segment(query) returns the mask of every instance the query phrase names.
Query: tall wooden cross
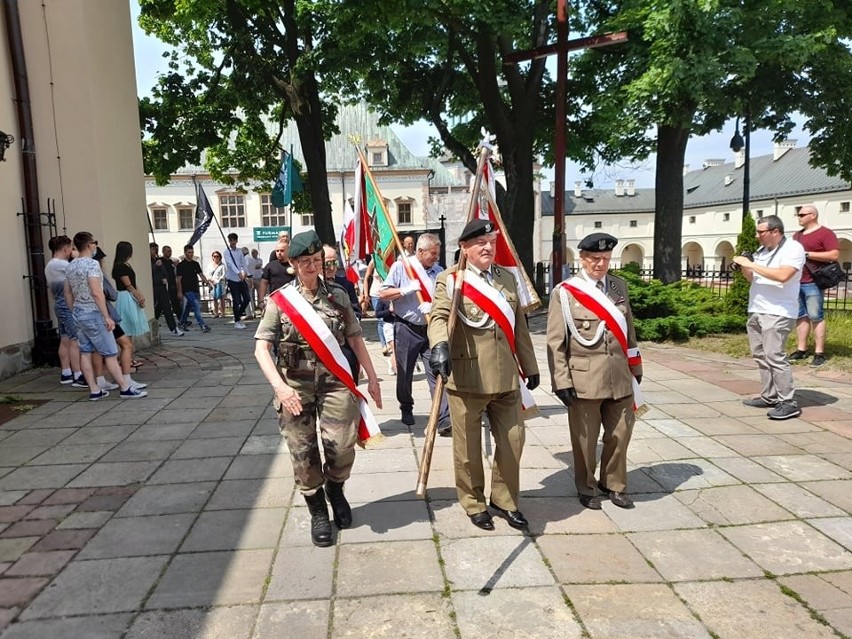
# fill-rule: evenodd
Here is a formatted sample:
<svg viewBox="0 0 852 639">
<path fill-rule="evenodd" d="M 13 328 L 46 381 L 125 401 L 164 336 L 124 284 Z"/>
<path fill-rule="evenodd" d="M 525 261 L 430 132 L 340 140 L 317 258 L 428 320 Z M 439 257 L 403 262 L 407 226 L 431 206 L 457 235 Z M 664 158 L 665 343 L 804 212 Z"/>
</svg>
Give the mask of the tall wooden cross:
<svg viewBox="0 0 852 639">
<path fill-rule="evenodd" d="M 554 221 L 551 272 L 551 281 L 553 286 L 562 279 L 564 236 L 564 206 L 565 184 L 566 142 L 566 86 L 568 66 L 567 55 L 569 51 L 574 51 L 602 47 L 626 41 L 628 37 L 625 31 L 568 40 L 567 11 L 567 0 L 557 0 L 557 34 L 556 43 L 530 50 L 515 52 L 504 56 L 504 64 L 512 64 L 557 54 L 557 72 L 555 142 L 555 174 Z"/>
</svg>

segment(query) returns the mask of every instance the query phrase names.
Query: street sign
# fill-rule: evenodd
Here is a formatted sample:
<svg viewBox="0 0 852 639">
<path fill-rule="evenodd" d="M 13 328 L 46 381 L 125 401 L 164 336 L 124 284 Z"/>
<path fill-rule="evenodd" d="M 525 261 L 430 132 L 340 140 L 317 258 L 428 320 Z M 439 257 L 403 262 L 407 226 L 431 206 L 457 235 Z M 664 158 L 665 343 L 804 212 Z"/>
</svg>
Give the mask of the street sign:
<svg viewBox="0 0 852 639">
<path fill-rule="evenodd" d="M 291 230 L 289 226 L 268 226 L 266 227 L 253 227 L 253 236 L 254 242 L 275 242 L 278 238 L 279 233 L 284 232 L 290 232 Z"/>
</svg>

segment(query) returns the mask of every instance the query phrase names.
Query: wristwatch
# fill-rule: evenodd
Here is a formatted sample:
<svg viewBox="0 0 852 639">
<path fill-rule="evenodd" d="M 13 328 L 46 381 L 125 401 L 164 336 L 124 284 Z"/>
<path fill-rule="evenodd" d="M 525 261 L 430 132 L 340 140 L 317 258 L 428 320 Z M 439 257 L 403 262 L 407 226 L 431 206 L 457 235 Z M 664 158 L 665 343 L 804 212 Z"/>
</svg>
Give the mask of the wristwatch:
<svg viewBox="0 0 852 639">
<path fill-rule="evenodd" d="M 808 259 L 809 259 L 809 252 L 805 252 L 805 258 Z"/>
</svg>

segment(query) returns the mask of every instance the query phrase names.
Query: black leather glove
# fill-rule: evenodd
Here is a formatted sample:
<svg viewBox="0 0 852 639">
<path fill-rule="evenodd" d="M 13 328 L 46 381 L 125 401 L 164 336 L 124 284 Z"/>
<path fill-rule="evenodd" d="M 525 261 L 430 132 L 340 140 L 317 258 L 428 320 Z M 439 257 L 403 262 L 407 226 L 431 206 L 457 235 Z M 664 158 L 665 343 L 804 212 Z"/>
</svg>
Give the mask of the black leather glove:
<svg viewBox="0 0 852 639">
<path fill-rule="evenodd" d="M 540 382 L 540 374 L 533 374 L 527 377 L 526 384 L 527 388 L 531 391 L 538 387 Z"/>
<path fill-rule="evenodd" d="M 576 397 L 576 392 L 572 387 L 567 389 L 558 389 L 554 391 L 560 401 L 567 407 L 570 407 L 573 401 Z"/>
<path fill-rule="evenodd" d="M 440 342 L 431 348 L 430 365 L 432 371 L 435 376 L 441 378 L 444 383 L 446 383 L 451 372 L 451 365 L 448 342 Z"/>
<path fill-rule="evenodd" d="M 637 382 L 637 384 L 639 384 L 641 385 L 643 377 L 642 375 L 636 375 L 635 378 Z"/>
</svg>

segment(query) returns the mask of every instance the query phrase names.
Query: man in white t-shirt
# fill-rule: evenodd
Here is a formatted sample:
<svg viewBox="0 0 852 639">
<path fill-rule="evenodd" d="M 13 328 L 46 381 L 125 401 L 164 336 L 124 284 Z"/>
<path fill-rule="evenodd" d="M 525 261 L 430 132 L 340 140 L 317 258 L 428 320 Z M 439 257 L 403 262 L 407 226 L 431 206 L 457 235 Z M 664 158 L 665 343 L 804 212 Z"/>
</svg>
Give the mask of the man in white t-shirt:
<svg viewBox="0 0 852 639">
<path fill-rule="evenodd" d="M 770 409 L 767 414 L 770 419 L 788 419 L 801 415 L 801 410 L 795 400 L 792 370 L 786 355 L 785 344 L 798 316 L 799 285 L 805 260 L 804 248 L 797 241 L 785 238 L 783 222 L 778 216 L 770 215 L 759 220 L 756 231 L 761 247 L 752 258 L 738 256 L 733 259 L 742 269 L 743 274 L 751 284 L 749 296 L 747 329 L 752 356 L 759 366 L 762 386 L 761 396 L 743 401 L 746 406 Z"/>
</svg>

